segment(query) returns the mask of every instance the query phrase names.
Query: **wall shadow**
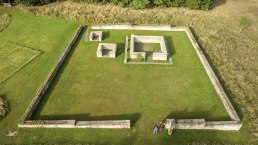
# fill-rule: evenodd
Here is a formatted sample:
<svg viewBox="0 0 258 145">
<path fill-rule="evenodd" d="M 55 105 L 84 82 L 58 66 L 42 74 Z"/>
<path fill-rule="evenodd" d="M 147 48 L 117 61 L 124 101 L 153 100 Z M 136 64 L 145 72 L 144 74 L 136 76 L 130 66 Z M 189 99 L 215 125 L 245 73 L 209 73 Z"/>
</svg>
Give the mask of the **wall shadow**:
<svg viewBox="0 0 258 145">
<path fill-rule="evenodd" d="M 82 114 L 74 114 L 56 115 L 41 115 L 39 118 L 43 120 L 68 120 L 85 121 L 93 121 L 110 120 L 130 120 L 131 122 L 131 126 L 134 126 L 139 119 L 140 119 L 141 115 L 140 113 L 126 114 L 117 115 L 113 115 L 95 116 L 91 116 L 90 113 L 86 113 Z"/>
<path fill-rule="evenodd" d="M 241 120 L 242 120 L 243 116 L 243 115 L 240 109 L 237 105 L 236 102 L 234 102 L 232 98 L 235 97 L 236 99 L 236 97 L 230 90 L 226 88 L 226 84 L 224 80 L 223 82 L 223 78 L 221 74 L 218 70 L 214 65 L 214 64 L 211 59 L 209 55 L 206 51 L 202 45 L 199 40 L 199 38 L 196 32 L 193 28 L 190 28 L 191 31 L 199 46 L 201 50 L 204 54 L 207 60 L 211 67 L 218 79 L 223 89 L 227 95 L 231 103 L 238 115 Z"/>
<path fill-rule="evenodd" d="M 39 116 L 39 115 L 42 111 L 45 105 L 49 98 L 59 81 L 65 69 L 69 63 L 70 60 L 79 44 L 83 38 L 84 34 L 83 32 L 85 31 L 85 27 L 83 27 L 80 34 L 79 35 L 77 39 L 72 47 L 70 51 L 67 55 L 63 63 L 58 70 L 58 71 L 52 82 L 49 86 L 46 92 L 42 98 L 42 99 L 35 110 L 32 114 L 32 118 L 36 117 L 34 116 Z"/>
<path fill-rule="evenodd" d="M 172 37 L 170 36 L 164 36 L 166 44 L 166 46 L 169 51 L 169 57 L 172 57 L 176 52 L 174 44 L 172 40 Z"/>
<path fill-rule="evenodd" d="M 102 38 L 103 36 L 102 40 L 103 39 L 102 41 L 110 37 L 110 31 L 102 31 L 103 35 Z"/>
<path fill-rule="evenodd" d="M 227 1 L 228 0 L 213 0 L 213 2 L 211 6 L 211 10 L 212 9 L 216 7 L 218 7 L 225 4 Z"/>
<path fill-rule="evenodd" d="M 229 121 L 231 120 L 229 116 L 224 116 L 216 117 L 216 119 L 211 119 L 206 117 L 209 116 L 211 116 L 212 112 L 208 111 L 202 111 L 197 108 L 196 107 L 193 111 L 189 111 L 186 107 L 184 110 L 177 111 L 173 111 L 168 114 L 164 119 L 163 121 L 165 121 L 167 119 L 200 119 L 204 118 L 207 121 Z"/>
<path fill-rule="evenodd" d="M 124 54 L 125 48 L 125 43 L 116 43 L 117 45 L 116 57 L 117 57 L 122 54 Z"/>
</svg>

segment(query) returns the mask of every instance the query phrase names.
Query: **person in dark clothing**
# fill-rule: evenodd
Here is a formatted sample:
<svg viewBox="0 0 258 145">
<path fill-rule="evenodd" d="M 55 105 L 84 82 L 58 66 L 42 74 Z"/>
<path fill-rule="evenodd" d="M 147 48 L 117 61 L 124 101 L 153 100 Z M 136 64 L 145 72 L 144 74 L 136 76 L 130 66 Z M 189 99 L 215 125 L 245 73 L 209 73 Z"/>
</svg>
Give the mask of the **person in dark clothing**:
<svg viewBox="0 0 258 145">
<path fill-rule="evenodd" d="M 153 134 L 158 134 L 159 128 L 156 122 L 153 128 Z"/>
</svg>

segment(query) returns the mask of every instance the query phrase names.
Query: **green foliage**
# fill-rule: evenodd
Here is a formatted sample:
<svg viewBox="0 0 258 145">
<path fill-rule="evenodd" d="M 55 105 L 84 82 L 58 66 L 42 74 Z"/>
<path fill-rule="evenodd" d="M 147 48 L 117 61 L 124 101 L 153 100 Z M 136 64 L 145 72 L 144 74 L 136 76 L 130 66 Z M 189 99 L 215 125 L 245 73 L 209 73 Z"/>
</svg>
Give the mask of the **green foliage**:
<svg viewBox="0 0 258 145">
<path fill-rule="evenodd" d="M 139 54 L 138 53 L 136 60 L 140 62 L 144 60 L 144 58 Z"/>
<path fill-rule="evenodd" d="M 242 17 L 240 21 L 240 32 L 239 32 L 240 34 L 242 30 L 248 27 L 250 22 L 248 18 L 246 17 Z"/>
<path fill-rule="evenodd" d="M 20 0 L 21 3 L 27 5 L 42 5 L 47 4 L 53 1 L 51 0 Z"/>
<path fill-rule="evenodd" d="M 130 3 L 131 7 L 132 7 L 136 9 L 142 9 L 148 7 L 146 6 L 150 4 L 150 1 L 148 0 L 132 0 L 131 5 Z"/>
<path fill-rule="evenodd" d="M 73 1 L 79 2 L 96 3 L 112 3 L 118 5 L 122 7 L 128 7 L 126 6 L 132 7 L 136 9 L 142 9 L 147 7 L 151 5 L 158 6 L 164 6 L 183 7 L 188 7 L 191 9 L 209 9 L 212 3 L 212 0 L 70 0 Z M 21 3 L 28 5 L 41 5 L 48 4 L 48 3 L 56 1 L 57 0 L 20 0 Z"/>
<path fill-rule="evenodd" d="M 186 0 L 185 2 L 185 6 L 191 9 L 209 9 L 212 3 L 212 0 Z"/>
</svg>

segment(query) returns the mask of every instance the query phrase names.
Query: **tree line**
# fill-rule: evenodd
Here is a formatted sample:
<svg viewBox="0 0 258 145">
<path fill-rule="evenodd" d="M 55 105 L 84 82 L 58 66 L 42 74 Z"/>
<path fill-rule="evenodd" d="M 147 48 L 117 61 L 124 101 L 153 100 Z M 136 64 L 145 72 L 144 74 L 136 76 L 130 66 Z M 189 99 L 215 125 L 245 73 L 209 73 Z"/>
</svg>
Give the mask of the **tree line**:
<svg viewBox="0 0 258 145">
<path fill-rule="evenodd" d="M 71 0 L 73 1 L 77 1 L 91 3 L 112 3 L 118 5 L 122 7 L 131 7 L 137 9 L 142 9 L 151 7 L 155 6 L 174 7 L 187 7 L 191 9 L 200 9 L 207 10 L 211 8 L 212 2 L 214 0 Z M 28 5 L 43 5 L 57 0 L 20 0 L 21 3 Z"/>
</svg>

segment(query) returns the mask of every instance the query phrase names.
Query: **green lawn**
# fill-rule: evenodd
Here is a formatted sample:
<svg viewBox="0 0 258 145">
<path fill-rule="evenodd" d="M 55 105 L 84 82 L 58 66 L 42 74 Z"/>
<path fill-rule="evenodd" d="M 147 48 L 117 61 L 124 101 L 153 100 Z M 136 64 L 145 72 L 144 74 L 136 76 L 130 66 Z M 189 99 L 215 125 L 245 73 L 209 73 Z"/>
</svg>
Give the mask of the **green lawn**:
<svg viewBox="0 0 258 145">
<path fill-rule="evenodd" d="M 0 32 L 0 46 L 8 41 L 41 51 L 40 55 L 6 81 L 0 85 L 0 95 L 3 95 L 8 101 L 10 105 L 10 112 L 4 119 L 0 121 L 0 144 L 52 144 L 56 143 L 61 144 L 67 143 L 98 144 L 138 145 L 151 144 L 186 144 L 195 140 L 206 141 L 221 141 L 233 143 L 244 142 L 248 139 L 248 133 L 246 123 L 243 127 L 240 132 L 210 131 L 184 130 L 175 130 L 172 136 L 168 136 L 166 131 L 156 136 L 152 135 L 152 124 L 167 118 L 204 118 L 208 120 L 230 120 L 196 54 L 185 34 L 181 32 L 124 31 L 104 31 L 104 42 L 116 42 L 118 45 L 118 55 L 117 59 L 99 58 L 96 57 L 97 42 L 84 43 L 81 35 L 80 39 L 77 43 L 76 47 L 73 48 L 59 74 L 37 110 L 33 118 L 38 119 L 67 119 L 90 120 L 117 119 L 131 119 L 133 124 L 132 129 L 27 129 L 17 128 L 17 125 L 37 90 L 44 80 L 75 31 L 78 26 L 77 22 L 70 22 L 58 19 L 51 19 L 33 16 L 23 13 L 15 9 L 0 8 L 0 13 L 5 12 L 10 13 L 12 20 L 11 24 L 4 31 Z M 145 65 L 127 65 L 123 64 L 125 35 L 131 33 L 149 35 L 164 35 L 170 45 L 173 62 L 173 66 Z M 14 137 L 6 137 L 5 135 L 9 130 L 13 131 L 18 129 L 18 135 Z M 23 56 L 32 55 L 28 52 L 18 52 Z M 9 50 L 6 50 L 3 54 L 8 54 Z"/>
<path fill-rule="evenodd" d="M 29 48 L 6 42 L 7 43 L 3 43 L 0 47 L 0 83 L 13 75 L 34 59 L 40 54 L 40 51 Z"/>
</svg>

